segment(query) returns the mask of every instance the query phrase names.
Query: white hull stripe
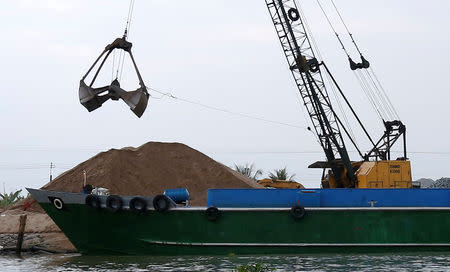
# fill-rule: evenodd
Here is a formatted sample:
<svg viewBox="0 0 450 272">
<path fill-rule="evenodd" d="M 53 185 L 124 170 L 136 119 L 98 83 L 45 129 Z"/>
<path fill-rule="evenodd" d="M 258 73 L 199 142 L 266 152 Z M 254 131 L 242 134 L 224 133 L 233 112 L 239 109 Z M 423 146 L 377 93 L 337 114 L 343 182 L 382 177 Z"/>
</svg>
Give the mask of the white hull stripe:
<svg viewBox="0 0 450 272">
<path fill-rule="evenodd" d="M 450 243 L 198 243 L 180 242 L 158 241 L 145 241 L 151 244 L 165 245 L 182 246 L 195 246 L 212 247 L 216 246 L 227 247 L 450 247 Z"/>
</svg>

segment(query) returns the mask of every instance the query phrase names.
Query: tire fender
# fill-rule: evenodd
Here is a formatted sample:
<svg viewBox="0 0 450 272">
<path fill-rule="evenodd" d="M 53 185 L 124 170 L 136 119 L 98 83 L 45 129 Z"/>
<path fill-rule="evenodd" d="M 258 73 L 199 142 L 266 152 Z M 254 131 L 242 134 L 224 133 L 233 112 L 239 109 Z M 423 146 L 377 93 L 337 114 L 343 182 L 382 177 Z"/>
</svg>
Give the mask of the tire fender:
<svg viewBox="0 0 450 272">
<path fill-rule="evenodd" d="M 155 196 L 153 200 L 153 206 L 157 212 L 164 212 L 170 209 L 170 199 L 165 195 L 161 194 L 156 196 Z"/>
<path fill-rule="evenodd" d="M 91 194 L 86 196 L 85 201 L 86 205 L 92 208 L 96 209 L 100 209 L 101 207 L 101 203 L 100 199 L 97 195 L 93 195 Z"/>
<path fill-rule="evenodd" d="M 61 210 L 65 209 L 65 205 L 61 198 L 55 197 L 48 197 L 49 199 L 57 210 Z"/>
<path fill-rule="evenodd" d="M 221 212 L 220 214 L 219 208 L 211 206 L 213 207 L 208 207 L 205 212 L 206 217 L 209 221 L 213 222 L 217 220 L 220 216 Z"/>
<path fill-rule="evenodd" d="M 302 219 L 303 219 L 306 214 L 305 208 L 302 206 L 295 206 L 291 208 L 290 212 L 292 217 L 297 220 Z"/>
<path fill-rule="evenodd" d="M 129 203 L 129 206 L 132 211 L 141 212 L 145 212 L 147 209 L 147 205 L 148 207 L 146 200 L 140 197 L 135 197 L 131 199 Z"/>
<path fill-rule="evenodd" d="M 107 197 L 106 202 L 106 207 L 112 211 L 116 212 L 117 211 L 121 210 L 123 206 L 123 201 L 121 197 L 116 195 L 111 195 Z"/>
</svg>

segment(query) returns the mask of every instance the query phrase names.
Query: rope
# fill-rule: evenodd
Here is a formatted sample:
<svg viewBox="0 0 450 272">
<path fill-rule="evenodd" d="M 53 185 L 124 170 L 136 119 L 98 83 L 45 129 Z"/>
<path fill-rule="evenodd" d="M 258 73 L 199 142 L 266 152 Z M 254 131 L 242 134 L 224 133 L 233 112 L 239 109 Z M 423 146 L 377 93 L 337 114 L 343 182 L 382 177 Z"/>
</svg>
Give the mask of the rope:
<svg viewBox="0 0 450 272">
<path fill-rule="evenodd" d="M 242 113 L 236 112 L 231 111 L 226 109 L 220 108 L 213 106 L 208 105 L 198 102 L 176 96 L 169 92 L 163 92 L 150 87 L 147 87 L 148 90 L 151 91 L 161 94 L 162 96 L 158 98 L 159 97 L 150 96 L 151 98 L 158 99 L 162 99 L 163 97 L 167 97 L 172 99 L 181 101 L 208 109 L 225 113 L 238 116 L 261 121 L 268 123 L 270 123 L 290 127 L 302 129 L 306 129 L 306 131 L 308 127 L 295 125 L 277 121 L 271 120 Z"/>
</svg>

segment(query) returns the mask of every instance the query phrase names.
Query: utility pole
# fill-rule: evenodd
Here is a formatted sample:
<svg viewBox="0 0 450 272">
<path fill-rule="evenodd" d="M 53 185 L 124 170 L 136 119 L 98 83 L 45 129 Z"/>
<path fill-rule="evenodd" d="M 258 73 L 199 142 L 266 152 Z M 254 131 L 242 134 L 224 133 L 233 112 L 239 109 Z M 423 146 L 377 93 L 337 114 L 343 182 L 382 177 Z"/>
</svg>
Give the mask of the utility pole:
<svg viewBox="0 0 450 272">
<path fill-rule="evenodd" d="M 50 181 L 52 181 L 52 169 L 56 167 L 55 166 L 51 161 L 50 168 Z"/>
</svg>

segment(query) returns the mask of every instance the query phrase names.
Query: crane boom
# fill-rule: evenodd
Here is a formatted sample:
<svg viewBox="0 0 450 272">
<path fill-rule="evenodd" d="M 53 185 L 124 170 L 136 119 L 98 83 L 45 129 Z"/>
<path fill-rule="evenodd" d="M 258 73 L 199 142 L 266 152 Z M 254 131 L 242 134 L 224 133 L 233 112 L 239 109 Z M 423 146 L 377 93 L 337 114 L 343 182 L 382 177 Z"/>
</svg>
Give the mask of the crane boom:
<svg viewBox="0 0 450 272">
<path fill-rule="evenodd" d="M 349 187 L 354 186 L 356 178 L 339 126 L 338 122 L 331 104 L 328 95 L 319 66 L 318 62 L 313 51 L 303 20 L 300 15 L 299 10 L 294 0 L 265 0 L 278 37 L 304 104 L 310 117 L 313 127 L 326 156 L 329 165 L 333 172 L 334 177 L 341 187 Z"/>
</svg>

